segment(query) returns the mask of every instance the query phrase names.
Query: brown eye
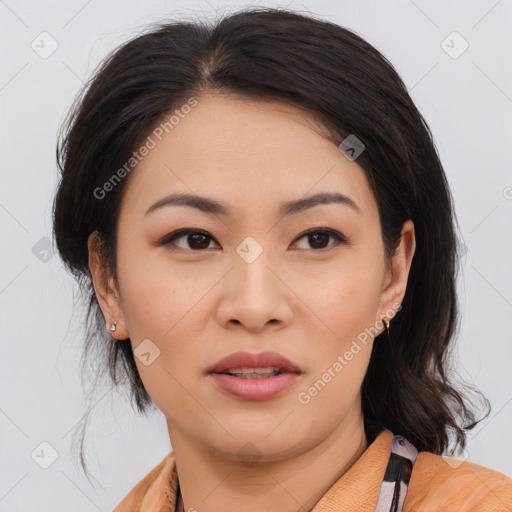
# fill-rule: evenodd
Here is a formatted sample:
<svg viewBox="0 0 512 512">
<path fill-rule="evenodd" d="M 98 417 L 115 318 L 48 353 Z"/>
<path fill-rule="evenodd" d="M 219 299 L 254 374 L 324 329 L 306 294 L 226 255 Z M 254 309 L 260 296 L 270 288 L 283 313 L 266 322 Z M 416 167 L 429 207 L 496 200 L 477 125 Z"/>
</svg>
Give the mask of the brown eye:
<svg viewBox="0 0 512 512">
<path fill-rule="evenodd" d="M 160 243 L 162 245 L 174 245 L 181 249 L 186 250 L 201 251 L 209 248 L 210 242 L 215 239 L 205 231 L 188 229 L 182 229 L 173 233 L 172 233 L 163 239 Z M 185 241 L 178 244 L 175 241 L 183 239 Z"/>
<path fill-rule="evenodd" d="M 302 247 L 305 249 L 320 249 L 318 250 L 326 249 L 332 246 L 340 243 L 344 243 L 347 241 L 339 232 L 328 229 L 318 230 L 320 229 L 314 229 L 316 230 L 311 230 L 301 235 L 297 240 L 305 238 L 310 245 L 310 247 Z M 333 244 L 329 244 L 329 239 L 334 237 L 335 243 Z"/>
</svg>

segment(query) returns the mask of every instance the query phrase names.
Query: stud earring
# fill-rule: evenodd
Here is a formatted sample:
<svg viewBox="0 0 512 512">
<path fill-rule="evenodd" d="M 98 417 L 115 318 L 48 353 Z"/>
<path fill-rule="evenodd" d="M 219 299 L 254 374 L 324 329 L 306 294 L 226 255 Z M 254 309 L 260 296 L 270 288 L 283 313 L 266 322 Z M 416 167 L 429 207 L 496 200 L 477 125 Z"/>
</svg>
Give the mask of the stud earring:
<svg viewBox="0 0 512 512">
<path fill-rule="evenodd" d="M 383 319 L 383 320 L 386 326 L 386 330 L 389 332 L 389 328 L 390 324 L 389 320 L 386 318 Z"/>
<path fill-rule="evenodd" d="M 109 326 L 109 331 L 111 332 L 115 332 L 116 330 L 116 323 L 111 323 L 110 328 Z"/>
</svg>

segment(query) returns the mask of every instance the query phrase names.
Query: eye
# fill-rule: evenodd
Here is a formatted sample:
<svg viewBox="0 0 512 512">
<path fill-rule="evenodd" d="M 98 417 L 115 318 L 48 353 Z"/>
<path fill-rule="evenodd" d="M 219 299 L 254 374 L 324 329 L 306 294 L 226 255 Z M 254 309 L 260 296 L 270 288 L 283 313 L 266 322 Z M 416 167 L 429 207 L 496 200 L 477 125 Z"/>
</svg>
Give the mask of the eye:
<svg viewBox="0 0 512 512">
<path fill-rule="evenodd" d="M 318 249 L 320 250 L 329 248 L 333 245 L 337 245 L 341 243 L 346 243 L 347 241 L 344 236 L 340 233 L 336 231 L 329 229 L 320 229 L 316 228 L 304 233 L 299 237 L 295 240 L 300 240 L 307 237 L 308 244 L 309 242 L 313 249 Z M 333 244 L 328 244 L 326 247 L 325 244 L 329 239 L 330 237 L 335 239 L 337 241 Z M 305 249 L 311 249 L 306 247 Z"/>
<path fill-rule="evenodd" d="M 212 236 L 207 233 L 206 231 L 194 229 L 181 229 L 165 237 L 160 243 L 162 245 L 177 245 L 181 249 L 185 250 L 190 249 L 197 251 L 200 251 L 208 248 L 210 240 L 214 240 Z M 185 239 L 185 246 L 176 244 L 176 241 L 181 239 Z"/>
</svg>

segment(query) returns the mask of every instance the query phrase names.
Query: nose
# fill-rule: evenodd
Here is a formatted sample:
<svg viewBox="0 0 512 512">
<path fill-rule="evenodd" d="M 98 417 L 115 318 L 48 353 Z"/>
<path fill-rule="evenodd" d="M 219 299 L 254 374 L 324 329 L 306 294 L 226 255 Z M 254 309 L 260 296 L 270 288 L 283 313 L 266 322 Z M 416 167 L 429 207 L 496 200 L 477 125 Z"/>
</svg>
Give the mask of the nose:
<svg viewBox="0 0 512 512">
<path fill-rule="evenodd" d="M 258 333 L 264 330 L 267 324 L 278 330 L 291 323 L 293 315 L 292 303 L 293 295 L 286 283 L 286 277 L 266 255 L 265 251 L 254 261 L 249 263 L 237 255 L 234 261 L 234 268 L 224 277 L 222 285 L 222 293 L 217 312 L 219 324 L 228 329 L 236 325 L 242 325 L 247 330 L 254 333 Z"/>
</svg>

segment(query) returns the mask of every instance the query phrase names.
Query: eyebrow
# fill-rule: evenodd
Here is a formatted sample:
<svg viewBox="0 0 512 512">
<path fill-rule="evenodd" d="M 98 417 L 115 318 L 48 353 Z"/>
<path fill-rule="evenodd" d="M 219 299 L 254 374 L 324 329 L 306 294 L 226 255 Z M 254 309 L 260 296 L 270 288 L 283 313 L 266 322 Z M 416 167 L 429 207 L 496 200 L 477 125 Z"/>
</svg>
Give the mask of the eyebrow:
<svg viewBox="0 0 512 512">
<path fill-rule="evenodd" d="M 225 204 L 212 198 L 184 193 L 173 193 L 159 200 L 155 203 L 146 211 L 145 216 L 164 207 L 173 206 L 187 206 L 195 208 L 203 212 L 226 216 L 232 216 L 230 208 Z M 326 192 L 321 192 L 313 195 L 296 200 L 293 200 L 282 203 L 279 209 L 280 216 L 284 216 L 301 212 L 318 205 L 327 204 L 340 204 L 348 206 L 361 215 L 361 211 L 357 204 L 350 197 L 340 193 Z"/>
</svg>

